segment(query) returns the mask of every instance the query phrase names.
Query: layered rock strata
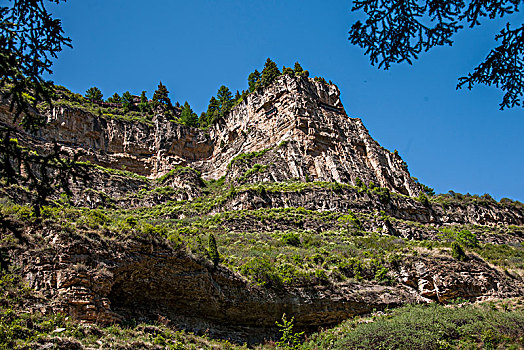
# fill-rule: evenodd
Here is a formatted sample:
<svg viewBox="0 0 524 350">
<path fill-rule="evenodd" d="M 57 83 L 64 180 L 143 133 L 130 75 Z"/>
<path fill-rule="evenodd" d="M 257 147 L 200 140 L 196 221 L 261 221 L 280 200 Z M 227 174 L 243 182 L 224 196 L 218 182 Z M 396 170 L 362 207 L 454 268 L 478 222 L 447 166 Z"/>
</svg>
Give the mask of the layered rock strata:
<svg viewBox="0 0 524 350">
<path fill-rule="evenodd" d="M 319 283 L 301 287 L 287 288 L 263 288 L 249 283 L 241 277 L 222 267 L 214 267 L 209 262 L 198 259 L 159 240 L 151 239 L 134 239 L 116 240 L 88 234 L 65 234 L 50 227 L 42 229 L 42 242 L 31 239 L 30 247 L 17 256 L 30 286 L 51 301 L 49 309 L 67 313 L 82 321 L 106 324 L 123 320 L 167 320 L 180 327 L 237 341 L 255 343 L 278 336 L 275 323 L 284 313 L 295 316 L 297 329 L 313 331 L 321 327 L 333 325 L 353 316 L 404 304 L 433 300 L 444 302 L 459 297 L 471 300 L 482 300 L 489 297 L 509 297 L 522 295 L 521 285 L 475 257 L 465 263 L 445 257 L 414 257 L 401 263 L 395 273 L 399 283 L 393 286 L 351 281 L 334 284 Z"/>
<path fill-rule="evenodd" d="M 272 149 L 274 166 L 268 170 L 269 178 L 273 181 L 295 178 L 304 181 L 333 181 L 355 185 L 357 178 L 407 195 L 417 195 L 420 189 L 410 176 L 404 163 L 398 154 L 387 151 L 372 139 L 360 119 L 348 117 L 341 103 L 339 90 L 335 85 L 318 82 L 308 78 L 286 76 L 280 77 L 272 84 L 249 95 L 226 116 L 207 130 L 200 130 L 172 122 L 161 114 L 155 115 L 150 123 L 123 120 L 97 115 L 64 105 L 57 105 L 47 113 L 48 125 L 35 134 L 32 141 L 36 143 L 47 143 L 55 140 L 73 152 L 84 151 L 84 159 L 106 167 L 131 171 L 149 177 L 158 177 L 177 166 L 189 166 L 201 171 L 204 179 L 217 179 L 229 172 L 233 179 L 240 170 L 230 166 L 232 159 L 242 154 Z M 13 121 L 5 103 L 0 110 L 0 121 L 9 124 Z"/>
</svg>

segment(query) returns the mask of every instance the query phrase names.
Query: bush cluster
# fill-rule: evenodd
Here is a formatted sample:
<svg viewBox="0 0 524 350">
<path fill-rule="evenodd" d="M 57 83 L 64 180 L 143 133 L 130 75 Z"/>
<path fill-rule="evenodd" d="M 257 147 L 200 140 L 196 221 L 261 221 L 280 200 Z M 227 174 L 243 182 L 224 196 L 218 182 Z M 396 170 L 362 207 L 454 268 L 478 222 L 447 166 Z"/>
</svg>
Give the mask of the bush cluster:
<svg viewBox="0 0 524 350">
<path fill-rule="evenodd" d="M 404 349 L 408 350 L 475 349 L 519 348 L 524 334 L 524 315 L 523 311 L 503 312 L 487 307 L 478 307 L 469 305 L 451 308 L 436 304 L 428 305 L 407 306 L 397 309 L 383 317 L 379 317 L 372 322 L 347 321 L 335 329 L 313 335 L 302 347 L 306 349 L 328 348 L 333 350 L 342 349 Z"/>
</svg>

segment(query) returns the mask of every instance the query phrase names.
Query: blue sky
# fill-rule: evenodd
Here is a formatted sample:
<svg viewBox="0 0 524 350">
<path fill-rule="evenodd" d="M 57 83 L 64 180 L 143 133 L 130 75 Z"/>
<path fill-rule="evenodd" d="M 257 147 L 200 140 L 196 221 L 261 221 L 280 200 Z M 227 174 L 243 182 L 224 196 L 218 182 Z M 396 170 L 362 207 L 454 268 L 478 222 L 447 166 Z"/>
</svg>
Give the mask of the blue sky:
<svg viewBox="0 0 524 350">
<path fill-rule="evenodd" d="M 137 95 L 144 89 L 150 98 L 160 80 L 169 88 L 171 100 L 183 102 L 187 100 L 198 114 L 205 109 L 210 98 L 223 83 L 233 91 L 247 89 L 247 75 L 256 68 L 260 70 L 268 56 L 280 65 L 292 66 L 296 60 L 314 76 L 322 76 L 339 86 L 343 103 L 349 116 L 361 118 L 373 137 L 383 146 L 391 150 L 397 149 L 408 164 L 412 175 L 442 194 L 450 190 L 463 193 L 480 194 L 488 193 L 498 199 L 505 197 L 524 201 L 524 111 L 523 107 L 499 111 L 502 92 L 493 87 L 477 86 L 472 91 L 455 89 L 458 77 L 465 75 L 481 62 L 495 43 L 494 37 L 507 21 L 520 25 L 524 19 L 522 12 L 496 21 L 484 21 L 482 26 L 458 34 L 452 47 L 439 47 L 423 55 L 412 66 L 401 64 L 386 71 L 373 68 L 361 49 L 348 43 L 347 32 L 357 15 L 350 12 L 350 1 L 265 0 L 261 1 L 229 0 L 158 1 L 114 0 L 70 1 L 50 8 L 55 16 L 62 19 L 64 30 L 73 41 L 74 49 L 64 49 L 55 63 L 52 80 L 82 94 L 91 86 L 99 86 L 105 97 L 128 90 Z"/>
</svg>

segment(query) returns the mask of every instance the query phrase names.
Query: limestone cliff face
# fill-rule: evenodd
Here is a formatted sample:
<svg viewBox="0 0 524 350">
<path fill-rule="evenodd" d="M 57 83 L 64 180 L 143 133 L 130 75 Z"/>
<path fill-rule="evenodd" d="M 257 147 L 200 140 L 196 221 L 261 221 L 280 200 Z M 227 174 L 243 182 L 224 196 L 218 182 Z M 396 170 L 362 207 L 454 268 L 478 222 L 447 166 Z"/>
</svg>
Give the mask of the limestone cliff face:
<svg viewBox="0 0 524 350">
<path fill-rule="evenodd" d="M 281 76 L 271 85 L 249 95 L 223 119 L 205 131 L 171 122 L 160 114 L 153 117 L 150 123 L 112 119 L 62 105 L 56 105 L 47 115 L 49 125 L 37 133 L 38 142 L 55 140 L 75 152 L 84 149 L 85 159 L 109 168 L 125 169 L 144 176 L 159 177 L 178 165 L 189 166 L 201 171 L 204 179 L 217 179 L 225 174 L 232 181 L 246 171 L 240 164 L 228 165 L 234 157 L 242 154 L 265 150 L 271 151 L 271 157 L 265 161 L 268 167 L 265 178 L 260 181 L 281 181 L 294 178 L 304 181 L 334 181 L 353 185 L 358 177 L 366 183 L 372 182 L 395 192 L 413 196 L 419 194 L 419 187 L 411 178 L 401 158 L 397 155 L 386 150 L 372 139 L 360 119 L 348 118 L 340 100 L 340 92 L 335 85 L 322 83 L 306 78 Z M 9 114 L 4 110 L 0 118 L 9 123 Z"/>
<path fill-rule="evenodd" d="M 186 165 L 196 160 L 208 157 L 213 149 L 213 144 L 205 132 L 168 121 L 163 115 L 156 115 L 150 123 L 112 119 L 96 116 L 90 113 L 64 106 L 58 106 L 48 113 L 48 126 L 39 132 L 39 136 L 46 140 L 55 140 L 74 149 L 83 149 L 87 152 L 85 158 L 106 167 L 128 170 L 144 176 L 157 176 L 167 172 L 177 165 Z"/>
<path fill-rule="evenodd" d="M 371 137 L 360 119 L 348 117 L 341 103 L 339 90 L 335 85 L 284 75 L 269 87 L 261 89 L 250 95 L 232 111 L 228 118 L 213 127 L 210 134 L 215 143 L 212 160 L 202 165 L 204 176 L 215 178 L 224 175 L 232 158 L 240 154 L 271 149 L 271 163 L 275 165 L 268 170 L 268 181 L 280 181 L 292 178 L 315 181 L 333 181 L 354 184 L 357 177 L 367 183 L 371 182 L 399 193 L 414 195 L 419 194 L 419 188 L 412 180 L 400 157 L 384 149 Z M 237 171 L 232 167 L 233 177 L 237 177 L 244 168 Z"/>
</svg>

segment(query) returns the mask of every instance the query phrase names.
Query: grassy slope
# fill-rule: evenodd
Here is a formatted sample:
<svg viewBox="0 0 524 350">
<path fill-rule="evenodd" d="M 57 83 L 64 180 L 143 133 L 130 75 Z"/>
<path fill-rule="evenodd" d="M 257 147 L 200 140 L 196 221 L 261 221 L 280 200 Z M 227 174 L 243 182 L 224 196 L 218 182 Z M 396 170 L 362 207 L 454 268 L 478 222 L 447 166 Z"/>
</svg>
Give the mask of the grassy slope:
<svg viewBox="0 0 524 350">
<path fill-rule="evenodd" d="M 216 238 L 222 264 L 242 274 L 256 283 L 263 285 L 297 285 L 322 282 L 337 282 L 349 279 L 365 279 L 390 284 L 389 266 L 403 257 L 421 253 L 428 255 L 450 254 L 451 242 L 457 241 L 466 248 L 467 253 L 476 253 L 489 262 L 516 274 L 521 274 L 524 269 L 524 247 L 520 245 L 477 243 L 475 232 L 493 234 L 502 232 L 523 231 L 522 227 L 495 228 L 486 226 L 456 225 L 438 230 L 431 226 L 425 226 L 415 222 L 404 221 L 403 223 L 437 233 L 438 241 L 409 240 L 376 232 L 366 232 L 363 228 L 366 221 L 380 222 L 397 220 L 380 213 L 358 213 L 308 210 L 300 207 L 228 211 L 212 214 L 208 213 L 219 207 L 228 199 L 247 191 L 270 192 L 291 192 L 309 189 L 330 189 L 335 191 L 339 186 L 350 187 L 346 185 L 318 182 L 310 183 L 294 182 L 245 185 L 237 187 L 228 186 L 221 181 L 208 182 L 203 190 L 204 195 L 191 201 L 168 201 L 155 206 L 132 209 L 92 209 L 72 207 L 63 202 L 44 208 L 43 214 L 46 219 L 70 230 L 95 230 L 102 236 L 109 230 L 111 236 L 150 236 L 170 240 L 173 244 L 204 258 L 208 258 L 207 245 L 209 235 L 213 234 Z M 30 219 L 31 211 L 28 206 L 15 205 L 6 200 L 1 208 L 3 216 L 11 216 L 22 223 Z M 462 200 L 445 195 L 433 198 L 433 202 L 476 200 L 468 198 Z M 159 187 L 152 189 L 150 193 L 163 192 L 169 193 L 170 188 L 161 187 L 166 178 L 155 181 Z M 147 192 L 129 196 L 146 196 Z M 124 171 L 117 176 L 129 176 Z"/>
</svg>

